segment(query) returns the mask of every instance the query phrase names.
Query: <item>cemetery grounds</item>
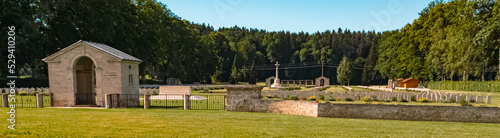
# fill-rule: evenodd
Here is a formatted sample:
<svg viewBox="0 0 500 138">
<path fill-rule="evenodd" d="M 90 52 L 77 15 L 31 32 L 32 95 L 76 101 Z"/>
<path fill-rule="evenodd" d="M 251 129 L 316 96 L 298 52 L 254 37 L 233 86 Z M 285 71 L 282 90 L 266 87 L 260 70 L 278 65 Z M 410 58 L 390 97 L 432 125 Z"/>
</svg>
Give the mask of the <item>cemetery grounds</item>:
<svg viewBox="0 0 500 138">
<path fill-rule="evenodd" d="M 425 137 L 429 136 L 436 137 L 498 137 L 500 133 L 500 124 L 416 121 L 380 120 L 360 119 L 311 117 L 295 115 L 261 113 L 239 112 L 227 112 L 223 110 L 177 110 L 155 109 L 145 110 L 137 108 L 103 109 L 71 108 L 16 108 L 16 131 L 7 130 L 7 123 L 1 123 L 0 137 L 95 137 L 99 136 L 116 137 L 235 137 Z M 435 92 L 458 93 L 464 94 L 487 95 L 493 96 L 491 106 L 499 106 L 500 93 L 439 90 L 432 90 Z M 454 106 L 461 106 L 456 103 L 411 103 L 393 102 L 389 103 L 381 102 L 375 102 L 371 104 L 412 104 Z M 331 103 L 351 103 L 366 104 L 361 101 L 335 101 Z M 333 91 L 343 91 L 342 87 L 334 86 L 327 89 Z M 0 120 L 5 120 L 9 117 L 5 114 L 0 116 Z M 0 108 L 0 112 L 7 113 L 9 108 Z M 353 87 L 354 90 L 365 90 L 360 88 Z M 201 92 L 193 91 L 193 95 Z"/>
</svg>

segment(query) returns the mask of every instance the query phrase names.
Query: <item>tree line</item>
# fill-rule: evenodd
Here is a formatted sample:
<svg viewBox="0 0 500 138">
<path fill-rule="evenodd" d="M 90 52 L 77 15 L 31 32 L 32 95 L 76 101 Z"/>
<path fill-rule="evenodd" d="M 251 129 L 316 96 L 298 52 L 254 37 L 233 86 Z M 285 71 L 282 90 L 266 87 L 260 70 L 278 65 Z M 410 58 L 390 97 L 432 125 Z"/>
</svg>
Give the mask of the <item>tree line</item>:
<svg viewBox="0 0 500 138">
<path fill-rule="evenodd" d="M 419 13 L 420 17 L 399 30 L 389 31 L 383 32 L 379 47 L 379 58 L 377 62 L 376 69 L 383 75 L 393 79 L 400 77 L 412 77 L 424 80 L 434 81 L 455 80 L 482 80 L 489 79 L 484 75 L 489 74 L 490 78 L 497 72 L 499 63 L 500 25 L 500 3 L 496 0 L 456 0 L 448 2 L 438 1 L 431 2 L 428 6 Z"/>
<path fill-rule="evenodd" d="M 28 0 L 16 0 L 12 1 L 2 0 L 0 18 L 1 32 L 6 32 L 5 26 L 16 25 L 17 51 L 16 62 L 19 75 L 25 74 L 37 78 L 47 78 L 47 66 L 41 59 L 79 40 L 84 40 L 103 43 L 143 60 L 140 66 L 140 74 L 143 80 L 148 77 L 158 81 L 171 77 L 180 79 L 184 83 L 200 82 L 204 83 L 250 81 L 258 80 L 262 81 L 267 77 L 274 75 L 274 70 L 267 71 L 258 69 L 271 66 L 277 61 L 284 65 L 296 66 L 325 65 L 325 76 L 330 78 L 332 83 L 337 82 L 337 67 L 343 59 L 352 63 L 353 78 L 346 83 L 367 85 L 384 82 L 384 78 L 413 77 L 425 80 L 473 79 L 475 77 L 482 76 L 498 64 L 499 22 L 499 1 L 473 1 L 461 0 L 446 2 L 433 2 L 421 12 L 419 18 L 399 30 L 381 32 L 369 31 L 353 31 L 341 28 L 310 33 L 304 32 L 274 31 L 235 26 L 216 29 L 208 24 L 191 22 L 176 15 L 166 5 L 154 0 L 88 0 L 84 1 Z M 321 76 L 321 67 L 286 69 L 279 74 L 281 79 L 312 79 Z M 0 62 L 5 63 L 5 51 L 2 50 Z M 2 76 L 6 76 L 6 67 L 1 67 Z M 1 38 L 6 38 L 6 33 L 0 33 Z M 1 39 L 2 43 L 6 43 L 6 39 Z"/>
</svg>

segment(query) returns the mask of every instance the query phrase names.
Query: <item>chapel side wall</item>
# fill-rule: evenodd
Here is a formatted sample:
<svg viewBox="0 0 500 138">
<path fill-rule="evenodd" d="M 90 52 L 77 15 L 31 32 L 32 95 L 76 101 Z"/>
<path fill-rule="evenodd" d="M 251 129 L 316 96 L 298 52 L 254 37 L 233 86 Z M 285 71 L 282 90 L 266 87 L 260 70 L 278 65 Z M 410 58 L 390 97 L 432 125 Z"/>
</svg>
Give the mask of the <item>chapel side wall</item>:
<svg viewBox="0 0 500 138">
<path fill-rule="evenodd" d="M 53 93 L 52 99 L 52 106 L 74 106 L 75 102 L 75 96 L 73 91 L 74 89 L 72 84 L 73 82 L 73 78 L 70 73 L 72 72 L 72 70 L 67 68 L 68 67 L 64 66 L 65 62 L 54 62 L 52 63 L 48 63 L 49 85 L 49 89 L 50 93 Z"/>
<path fill-rule="evenodd" d="M 121 64 L 121 84 L 122 94 L 139 94 L 139 62 L 129 61 L 122 61 Z M 132 78 L 132 83 L 129 83 L 129 75 L 132 75 L 133 79 Z M 131 67 L 129 70 L 129 66 Z"/>
</svg>

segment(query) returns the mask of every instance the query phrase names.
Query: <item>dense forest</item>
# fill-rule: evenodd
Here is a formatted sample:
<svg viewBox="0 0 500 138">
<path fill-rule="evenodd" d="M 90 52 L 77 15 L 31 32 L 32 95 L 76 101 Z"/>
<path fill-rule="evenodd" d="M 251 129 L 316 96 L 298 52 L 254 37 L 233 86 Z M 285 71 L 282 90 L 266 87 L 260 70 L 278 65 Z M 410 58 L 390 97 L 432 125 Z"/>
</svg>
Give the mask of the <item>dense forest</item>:
<svg viewBox="0 0 500 138">
<path fill-rule="evenodd" d="M 208 24 L 191 22 L 176 15 L 163 4 L 154 0 L 101 0 L 67 1 L 46 0 L 42 1 L 30 0 L 1 0 L 0 6 L 1 10 L 0 19 L 1 32 L 7 32 L 6 26 L 16 26 L 16 62 L 18 74 L 30 76 L 34 79 L 47 80 L 47 66 L 41 59 L 79 40 L 84 40 L 103 43 L 130 54 L 144 61 L 139 65 L 143 83 L 156 83 L 170 77 L 179 78 L 184 83 L 200 82 L 205 83 L 228 82 L 230 78 L 245 81 L 252 77 L 249 68 L 254 62 L 258 80 L 262 81 L 266 78 L 274 75 L 274 64 L 277 60 L 281 64 L 280 79 L 312 79 L 321 76 L 323 67 L 323 74 L 331 79 L 330 83 L 337 83 L 336 68 L 344 57 L 351 61 L 354 68 L 354 74 L 350 84 L 384 84 L 388 78 L 413 77 L 426 81 L 451 80 L 494 80 L 498 67 L 500 35 L 500 2 L 493 0 L 470 1 L 466 0 L 459 0 L 447 2 L 436 1 L 431 3 L 419 13 L 420 17 L 398 30 L 381 32 L 369 31 L 353 31 L 341 28 L 311 33 L 304 32 L 274 31 L 235 26 L 226 28 L 215 28 Z M 6 50 L 2 50 L 0 62 L 5 63 Z M 0 69 L 2 78 L 7 74 L 3 63 Z M 6 33 L 0 33 L 0 38 L 7 38 Z M 6 43 L 7 39 L 2 39 L 2 44 Z M 149 76 L 154 80 L 146 80 Z"/>
</svg>

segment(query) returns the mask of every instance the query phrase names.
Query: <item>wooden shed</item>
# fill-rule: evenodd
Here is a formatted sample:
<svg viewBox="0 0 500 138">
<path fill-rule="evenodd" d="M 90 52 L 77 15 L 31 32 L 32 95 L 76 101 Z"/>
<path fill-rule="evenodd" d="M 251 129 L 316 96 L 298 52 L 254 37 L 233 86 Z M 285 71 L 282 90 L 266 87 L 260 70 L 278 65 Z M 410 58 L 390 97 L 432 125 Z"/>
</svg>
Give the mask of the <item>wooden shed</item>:
<svg viewBox="0 0 500 138">
<path fill-rule="evenodd" d="M 398 78 L 397 81 L 397 87 L 404 87 L 403 80 L 406 80 L 402 78 Z"/>
<path fill-rule="evenodd" d="M 419 84 L 420 81 L 417 79 L 413 78 L 410 78 L 402 80 L 403 87 L 406 88 L 417 88 Z"/>
</svg>

